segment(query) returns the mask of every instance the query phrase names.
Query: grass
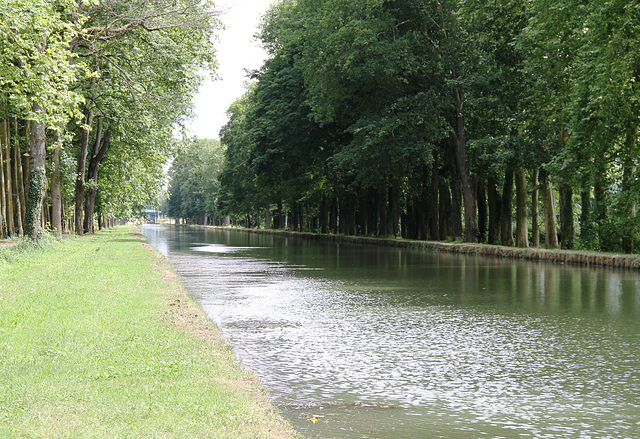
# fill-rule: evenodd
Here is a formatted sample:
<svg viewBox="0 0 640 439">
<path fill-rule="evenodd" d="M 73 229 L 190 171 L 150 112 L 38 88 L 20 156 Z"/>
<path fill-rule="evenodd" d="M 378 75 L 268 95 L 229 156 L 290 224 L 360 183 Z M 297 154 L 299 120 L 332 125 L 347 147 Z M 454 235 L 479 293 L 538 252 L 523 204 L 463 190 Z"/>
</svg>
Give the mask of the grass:
<svg viewBox="0 0 640 439">
<path fill-rule="evenodd" d="M 114 229 L 83 238 L 72 237 L 40 247 L 17 245 L 15 249 L 4 249 L 0 264 L 0 438 L 292 438 L 294 434 L 289 426 L 279 417 L 251 374 L 242 370 L 216 329 L 199 308 L 186 294 L 168 263 L 140 239 L 132 227 Z"/>
</svg>

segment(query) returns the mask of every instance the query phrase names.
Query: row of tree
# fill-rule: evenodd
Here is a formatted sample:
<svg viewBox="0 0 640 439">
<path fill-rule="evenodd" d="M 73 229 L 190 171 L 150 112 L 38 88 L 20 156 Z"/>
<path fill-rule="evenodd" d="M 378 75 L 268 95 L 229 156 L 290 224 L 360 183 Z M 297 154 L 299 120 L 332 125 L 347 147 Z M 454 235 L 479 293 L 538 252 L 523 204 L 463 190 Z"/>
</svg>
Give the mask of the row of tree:
<svg viewBox="0 0 640 439">
<path fill-rule="evenodd" d="M 170 183 L 169 192 L 160 207 L 162 212 L 172 218 L 187 220 L 199 224 L 210 225 L 229 225 L 226 216 L 218 207 L 219 202 L 220 184 L 218 179 L 225 162 L 225 150 L 220 141 L 211 139 L 203 139 L 193 138 L 188 141 L 176 156 L 169 171 Z"/>
<path fill-rule="evenodd" d="M 640 56 L 634 48 L 640 43 L 640 11 L 636 3 L 625 0 L 602 2 L 579 0 L 361 0 L 285 0 L 272 7 L 263 21 L 261 40 L 271 54 L 245 95 L 229 108 L 229 123 L 220 132 L 227 160 L 214 189 L 216 204 L 203 205 L 198 215 L 181 211 L 180 217 L 230 214 L 252 226 L 285 227 L 300 230 L 441 240 L 451 239 L 507 245 L 576 248 L 632 252 L 638 245 L 640 226 L 635 209 L 640 193 L 637 165 L 640 116 Z"/>
<path fill-rule="evenodd" d="M 211 39 L 218 24 L 213 5 L 206 0 L 3 0 L 0 12 L 0 237 L 25 234 L 39 240 L 45 226 L 60 234 L 64 227 L 79 234 L 90 233 L 107 218 L 135 216 L 145 204 L 155 200 L 163 182 L 163 166 L 176 148 L 175 129 L 191 114 L 192 98 L 198 88 L 202 71 L 214 71 L 216 58 Z"/>
</svg>

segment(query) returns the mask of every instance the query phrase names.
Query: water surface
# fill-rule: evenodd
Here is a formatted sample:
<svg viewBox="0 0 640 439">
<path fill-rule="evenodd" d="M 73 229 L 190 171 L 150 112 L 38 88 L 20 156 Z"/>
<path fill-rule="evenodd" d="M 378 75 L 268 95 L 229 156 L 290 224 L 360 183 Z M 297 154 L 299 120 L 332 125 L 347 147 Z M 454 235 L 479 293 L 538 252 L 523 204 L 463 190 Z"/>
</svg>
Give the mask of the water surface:
<svg viewBox="0 0 640 439">
<path fill-rule="evenodd" d="M 637 272 L 574 267 L 403 249 L 322 242 L 225 230 L 210 230 L 148 225 L 142 232 L 172 263 L 190 291 L 217 325 L 244 365 L 255 371 L 286 418 L 304 435 L 311 438 L 556 437 L 638 437 L 640 430 L 640 276 Z"/>
</svg>

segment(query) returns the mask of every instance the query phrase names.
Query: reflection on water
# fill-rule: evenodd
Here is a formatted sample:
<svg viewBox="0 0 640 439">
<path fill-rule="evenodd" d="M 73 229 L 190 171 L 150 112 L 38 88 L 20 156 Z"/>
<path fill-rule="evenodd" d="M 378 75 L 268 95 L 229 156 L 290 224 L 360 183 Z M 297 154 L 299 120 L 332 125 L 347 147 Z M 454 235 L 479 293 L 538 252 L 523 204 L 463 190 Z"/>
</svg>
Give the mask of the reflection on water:
<svg viewBox="0 0 640 439">
<path fill-rule="evenodd" d="M 554 266 L 548 264 L 333 243 L 215 230 L 201 230 L 145 226 L 143 230 L 149 241 L 168 257 L 188 288 L 219 327 L 245 366 L 256 372 L 286 417 L 307 437 L 379 438 L 472 437 L 631 437 L 640 430 L 640 406 L 636 399 L 640 391 L 640 275 L 634 272 Z"/>
</svg>

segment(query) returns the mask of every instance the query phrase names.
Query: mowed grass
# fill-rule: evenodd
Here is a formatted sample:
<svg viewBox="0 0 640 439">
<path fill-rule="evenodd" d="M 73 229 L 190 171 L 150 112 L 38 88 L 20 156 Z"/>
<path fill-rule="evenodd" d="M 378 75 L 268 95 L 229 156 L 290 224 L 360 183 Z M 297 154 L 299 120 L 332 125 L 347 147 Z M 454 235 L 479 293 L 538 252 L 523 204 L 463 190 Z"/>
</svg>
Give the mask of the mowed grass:
<svg viewBox="0 0 640 439">
<path fill-rule="evenodd" d="M 133 227 L 123 227 L 80 238 L 73 237 L 38 248 L 14 250 L 11 256 L 0 260 L 0 438 L 294 438 L 291 429 L 277 414 L 257 384 L 255 377 L 239 367 L 231 351 L 202 311 L 185 293 L 167 262 L 143 243 Z"/>
</svg>

